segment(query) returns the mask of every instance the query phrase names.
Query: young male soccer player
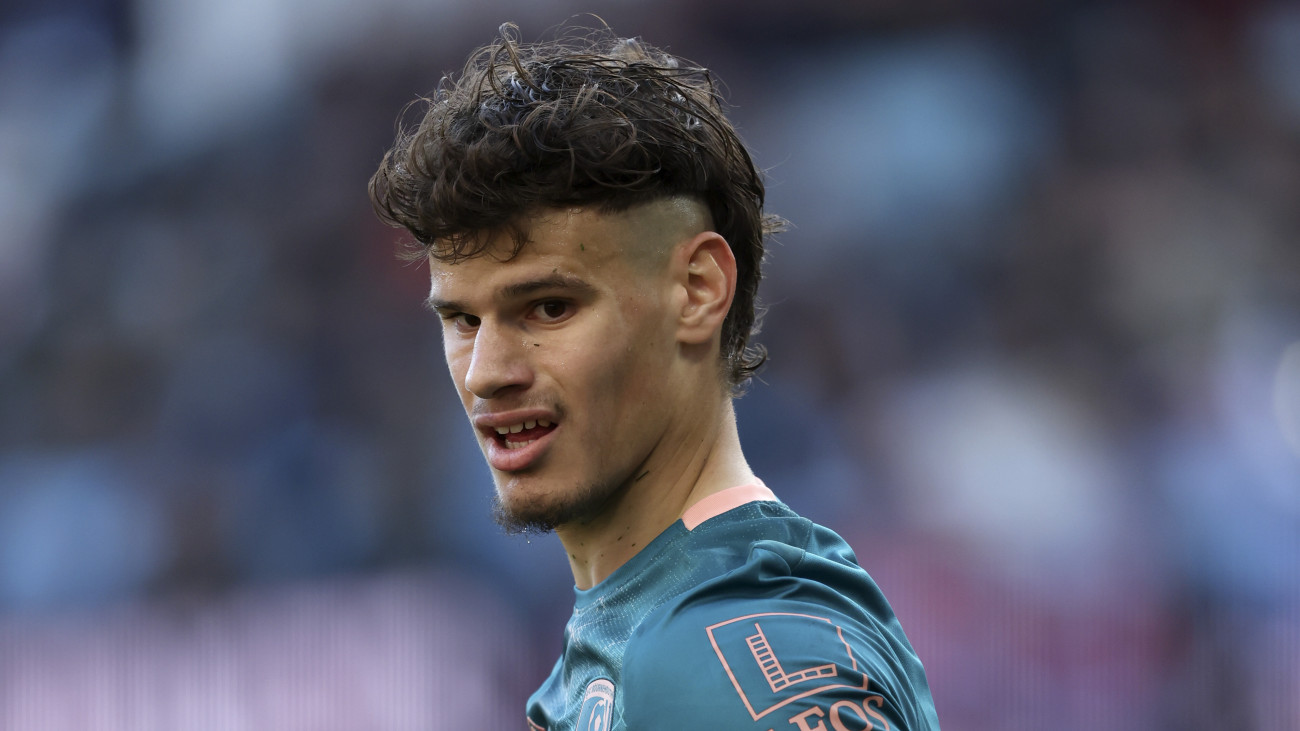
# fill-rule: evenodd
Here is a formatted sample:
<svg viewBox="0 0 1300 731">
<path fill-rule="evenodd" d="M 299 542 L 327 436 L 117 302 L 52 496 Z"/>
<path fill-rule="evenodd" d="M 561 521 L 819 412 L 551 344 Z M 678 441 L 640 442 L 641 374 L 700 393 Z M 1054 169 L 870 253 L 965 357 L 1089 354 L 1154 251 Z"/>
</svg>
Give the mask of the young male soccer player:
<svg viewBox="0 0 1300 731">
<path fill-rule="evenodd" d="M 369 184 L 380 217 L 410 230 L 431 269 L 430 307 L 441 317 L 449 370 L 494 476 L 498 519 L 509 530 L 555 530 L 568 554 L 578 595 L 558 663 L 526 707 L 529 729 L 742 729 L 751 730 L 939 729 L 923 669 L 884 597 L 839 536 L 793 513 L 749 470 L 739 442 L 731 399 L 763 360 L 763 351 L 748 347 L 765 238 L 777 219 L 764 215 L 762 178 L 723 112 L 710 75 L 634 40 L 599 37 L 526 46 L 505 29 L 500 40 L 474 56 L 458 80 L 445 80 L 416 130 L 400 135 Z"/>
</svg>

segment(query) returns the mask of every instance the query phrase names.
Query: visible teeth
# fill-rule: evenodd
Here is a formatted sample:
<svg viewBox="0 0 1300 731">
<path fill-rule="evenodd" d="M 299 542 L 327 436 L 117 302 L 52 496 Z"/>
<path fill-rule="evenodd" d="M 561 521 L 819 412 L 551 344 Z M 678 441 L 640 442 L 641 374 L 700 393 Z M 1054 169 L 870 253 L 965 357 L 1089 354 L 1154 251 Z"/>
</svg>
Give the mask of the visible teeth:
<svg viewBox="0 0 1300 731">
<path fill-rule="evenodd" d="M 526 429 L 532 429 L 535 427 L 549 428 L 553 423 L 543 418 L 538 420 L 529 420 L 525 422 L 508 426 L 500 426 L 494 428 L 497 434 L 502 436 L 519 433 Z"/>
<path fill-rule="evenodd" d="M 513 442 L 508 440 L 505 442 L 507 449 L 517 449 L 528 445 L 532 443 L 537 440 L 528 440 L 524 442 Z"/>
</svg>

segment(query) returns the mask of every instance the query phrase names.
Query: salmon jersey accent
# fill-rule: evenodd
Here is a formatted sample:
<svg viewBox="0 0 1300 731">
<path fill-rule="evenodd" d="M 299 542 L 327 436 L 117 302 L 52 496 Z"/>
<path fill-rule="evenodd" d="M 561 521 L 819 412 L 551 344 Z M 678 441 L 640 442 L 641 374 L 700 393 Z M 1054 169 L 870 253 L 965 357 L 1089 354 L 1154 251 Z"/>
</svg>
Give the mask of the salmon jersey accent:
<svg viewBox="0 0 1300 731">
<path fill-rule="evenodd" d="M 760 624 L 755 622 L 756 634 L 745 639 L 755 660 L 763 671 L 771 689 L 774 693 L 794 684 L 826 677 L 833 677 L 837 675 L 836 667 L 833 663 L 815 666 L 793 673 L 788 673 L 782 667 L 771 648 Z"/>
<path fill-rule="evenodd" d="M 690 507 L 682 514 L 681 519 L 688 530 L 693 530 L 703 522 L 749 502 L 762 501 L 777 501 L 776 495 L 759 480 L 755 483 L 732 487 L 705 497 Z"/>
<path fill-rule="evenodd" d="M 706 631 L 714 651 L 751 717 L 756 720 L 784 706 L 806 697 L 840 688 L 866 690 L 869 682 L 867 675 L 859 672 L 857 663 L 840 627 L 827 618 L 795 613 L 759 613 L 735 618 L 706 627 Z M 778 657 L 781 648 L 772 645 L 768 635 L 775 631 L 779 634 L 793 633 L 799 635 L 799 650 L 815 653 L 828 661 L 801 668 L 787 668 Z"/>
<path fill-rule="evenodd" d="M 547 731 L 546 728 L 537 724 L 530 718 L 526 718 L 528 725 L 528 731 Z"/>
</svg>

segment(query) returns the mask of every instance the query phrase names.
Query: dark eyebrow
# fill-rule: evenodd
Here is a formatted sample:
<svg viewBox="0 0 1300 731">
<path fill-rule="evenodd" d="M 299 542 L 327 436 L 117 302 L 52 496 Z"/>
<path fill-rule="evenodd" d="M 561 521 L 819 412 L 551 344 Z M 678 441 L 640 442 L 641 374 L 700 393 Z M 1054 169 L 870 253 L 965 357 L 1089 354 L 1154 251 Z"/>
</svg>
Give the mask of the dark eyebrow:
<svg viewBox="0 0 1300 731">
<path fill-rule="evenodd" d="M 503 299 L 512 299 L 524 297 L 540 291 L 565 291 L 576 294 L 587 294 L 595 291 L 595 287 L 579 277 L 555 272 L 546 276 L 509 284 L 501 289 L 497 296 Z M 424 302 L 425 308 L 437 312 L 455 311 L 459 312 L 465 309 L 464 305 L 456 301 L 439 299 L 431 295 Z"/>
</svg>

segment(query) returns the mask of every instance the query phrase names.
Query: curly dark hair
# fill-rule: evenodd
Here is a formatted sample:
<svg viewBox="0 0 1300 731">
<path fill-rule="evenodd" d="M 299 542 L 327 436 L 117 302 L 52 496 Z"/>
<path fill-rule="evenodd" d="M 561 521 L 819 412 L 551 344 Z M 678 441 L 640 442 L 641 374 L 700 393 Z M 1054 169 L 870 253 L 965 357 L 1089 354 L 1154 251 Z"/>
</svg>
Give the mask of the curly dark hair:
<svg viewBox="0 0 1300 731">
<path fill-rule="evenodd" d="M 591 206 L 602 212 L 616 212 L 671 196 L 689 196 L 702 202 L 711 213 L 714 229 L 728 241 L 737 263 L 739 285 L 723 326 L 721 356 L 728 383 L 736 395 L 767 358 L 764 347 L 747 342 L 758 329 L 757 288 L 760 280 L 765 238 L 783 226 L 780 218 L 763 213 L 765 192 L 762 177 L 724 112 L 722 97 L 710 71 L 675 58 L 636 39 L 620 39 L 605 30 L 534 44 L 520 44 L 515 26 L 505 24 L 497 41 L 473 54 L 460 77 L 444 77 L 432 99 L 416 99 L 427 107 L 415 130 L 402 129 L 369 182 L 369 195 L 378 215 L 389 224 L 406 228 L 415 237 L 407 256 L 455 262 L 482 254 L 493 232 L 510 231 L 517 251 L 527 243 L 522 224 L 529 216 L 547 208 Z"/>
</svg>

